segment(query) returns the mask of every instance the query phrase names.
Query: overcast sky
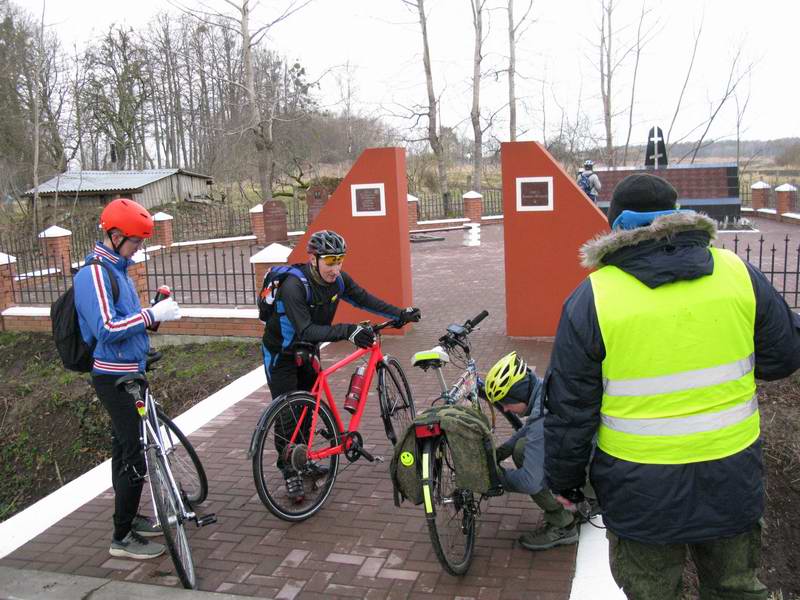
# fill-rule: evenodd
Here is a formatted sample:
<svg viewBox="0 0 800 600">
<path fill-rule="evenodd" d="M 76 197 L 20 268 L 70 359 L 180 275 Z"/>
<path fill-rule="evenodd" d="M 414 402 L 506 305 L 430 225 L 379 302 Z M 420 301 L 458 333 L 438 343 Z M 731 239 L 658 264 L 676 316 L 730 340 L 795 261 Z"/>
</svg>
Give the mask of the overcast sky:
<svg viewBox="0 0 800 600">
<path fill-rule="evenodd" d="M 800 78 L 797 74 L 799 0 L 672 0 L 668 2 L 648 1 L 653 10 L 648 22 L 657 24 L 654 36 L 640 58 L 632 143 L 642 143 L 652 123 L 668 129 L 690 60 L 694 34 L 702 21 L 703 29 L 694 68 L 671 139 L 698 137 L 697 125 L 703 122 L 725 88 L 733 52 L 743 47 L 743 65 L 753 64 L 752 75 L 741 84 L 740 101 L 751 95 L 744 118 L 744 139 L 763 139 L 800 136 Z M 333 105 L 340 97 L 334 74 L 349 62 L 354 73 L 356 97 L 364 114 L 389 115 L 426 102 L 418 16 L 399 0 L 316 0 L 303 11 L 276 26 L 265 42 L 291 60 L 299 59 L 313 79 L 325 73 L 318 95 L 321 105 Z M 533 22 L 519 42 L 517 92 L 521 102 L 518 120 L 520 129 L 526 129 L 523 139 L 541 139 L 543 114 L 550 130 L 560 118 L 562 109 L 574 116 L 578 105 L 591 117 L 595 134 L 602 134 L 602 111 L 599 100 L 599 76 L 595 64 L 599 0 L 534 0 Z M 435 89 L 443 100 L 442 120 L 471 137 L 470 112 L 473 32 L 468 0 L 426 0 Z M 116 22 L 140 30 L 160 10 L 176 11 L 163 0 L 112 1 L 104 0 L 47 0 L 45 20 L 68 46 L 86 44 Z M 491 12 L 484 71 L 505 68 L 507 53 L 505 0 L 489 0 L 497 8 Z M 625 140 L 633 61 L 621 65 L 615 80 L 614 109 L 622 112 L 615 123 L 616 142 Z M 487 77 L 483 93 L 483 114 L 499 111 L 500 118 L 507 119 L 507 82 L 503 74 Z M 617 41 L 620 46 L 634 37 L 642 0 L 616 0 L 615 28 L 624 28 Z M 719 114 L 710 138 L 735 138 L 736 109 L 733 101 Z M 283 0 L 263 0 L 253 19 L 256 25 L 275 17 L 275 6 L 285 6 Z M 41 15 L 42 0 L 11 0 L 34 14 Z M 226 9 L 223 0 L 206 0 L 205 5 Z M 515 0 L 516 13 L 521 13 L 529 0 Z M 496 130 L 503 140 L 507 139 L 507 125 Z M 185 0 L 185 6 L 196 6 L 195 0 Z"/>
</svg>

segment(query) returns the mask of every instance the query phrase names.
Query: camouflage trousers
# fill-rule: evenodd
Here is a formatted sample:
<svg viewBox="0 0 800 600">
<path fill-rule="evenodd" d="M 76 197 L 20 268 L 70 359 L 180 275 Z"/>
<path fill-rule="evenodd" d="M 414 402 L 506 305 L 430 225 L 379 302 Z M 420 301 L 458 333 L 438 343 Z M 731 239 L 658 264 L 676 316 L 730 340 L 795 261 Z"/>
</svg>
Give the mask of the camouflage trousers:
<svg viewBox="0 0 800 600">
<path fill-rule="evenodd" d="M 677 600 L 681 599 L 682 577 L 685 563 L 687 546 L 697 570 L 701 600 L 765 600 L 768 596 L 767 588 L 758 580 L 757 571 L 760 566 L 761 526 L 757 524 L 752 530 L 736 536 L 697 544 L 647 544 L 621 538 L 608 531 L 610 567 L 614 580 L 623 590 L 628 600 Z"/>
<path fill-rule="evenodd" d="M 544 513 L 544 520 L 547 525 L 559 528 L 563 528 L 571 526 L 575 520 L 575 516 L 560 503 L 549 489 L 545 488 L 536 494 L 531 495 L 532 500 Z M 512 459 L 517 469 L 522 468 L 524 461 L 525 444 L 526 440 L 523 438 L 516 442 L 512 455 Z"/>
</svg>

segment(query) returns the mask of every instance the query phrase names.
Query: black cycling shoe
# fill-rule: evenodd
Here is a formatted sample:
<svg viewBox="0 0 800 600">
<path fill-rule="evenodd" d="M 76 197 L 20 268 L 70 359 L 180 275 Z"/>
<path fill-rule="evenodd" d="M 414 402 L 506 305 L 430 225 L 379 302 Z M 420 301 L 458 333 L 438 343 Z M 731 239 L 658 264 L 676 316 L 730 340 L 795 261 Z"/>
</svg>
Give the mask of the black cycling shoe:
<svg viewBox="0 0 800 600">
<path fill-rule="evenodd" d="M 329 471 L 329 466 L 320 465 L 310 460 L 303 469 L 303 476 L 304 476 L 316 479 L 328 476 Z"/>
<path fill-rule="evenodd" d="M 293 471 L 291 474 L 284 474 L 286 490 L 288 498 L 295 504 L 299 504 L 303 502 L 305 498 L 303 479 L 300 475 Z"/>
</svg>

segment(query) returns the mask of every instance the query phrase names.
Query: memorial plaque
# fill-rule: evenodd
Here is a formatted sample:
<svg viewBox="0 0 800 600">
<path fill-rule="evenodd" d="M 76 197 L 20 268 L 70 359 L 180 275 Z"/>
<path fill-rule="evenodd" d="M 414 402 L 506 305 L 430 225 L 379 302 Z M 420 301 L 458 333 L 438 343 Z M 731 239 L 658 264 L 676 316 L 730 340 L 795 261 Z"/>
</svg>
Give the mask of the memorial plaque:
<svg viewBox="0 0 800 600">
<path fill-rule="evenodd" d="M 517 211 L 553 211 L 553 181 L 552 177 L 524 177 L 516 179 L 516 205 Z"/>
<path fill-rule="evenodd" d="M 353 216 L 381 216 L 386 214 L 385 209 L 385 204 L 384 183 L 376 184 L 357 184 L 351 186 L 351 190 L 352 212 Z"/>
</svg>

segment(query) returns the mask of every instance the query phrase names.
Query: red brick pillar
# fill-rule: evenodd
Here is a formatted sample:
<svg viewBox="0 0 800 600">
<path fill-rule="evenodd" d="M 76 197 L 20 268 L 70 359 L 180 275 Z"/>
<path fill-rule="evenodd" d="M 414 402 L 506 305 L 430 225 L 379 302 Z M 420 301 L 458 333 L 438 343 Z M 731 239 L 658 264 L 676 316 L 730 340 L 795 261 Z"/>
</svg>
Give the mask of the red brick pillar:
<svg viewBox="0 0 800 600">
<path fill-rule="evenodd" d="M 777 215 L 781 215 L 787 213 L 794 213 L 796 210 L 796 196 L 797 188 L 791 184 L 785 183 L 775 188 L 777 202 L 776 200 Z"/>
<path fill-rule="evenodd" d="M 133 256 L 134 264 L 128 267 L 128 274 L 133 282 L 142 307 L 149 307 L 150 301 L 145 261 L 147 256 L 142 252 L 138 252 Z M 156 282 L 159 285 L 164 282 Z"/>
<path fill-rule="evenodd" d="M 413 230 L 417 228 L 419 215 L 419 199 L 411 194 L 407 194 L 408 206 L 408 218 L 409 230 Z"/>
<path fill-rule="evenodd" d="M 57 226 L 52 226 L 39 234 L 38 236 L 42 242 L 45 259 L 49 265 L 60 270 L 63 274 L 69 274 L 71 267 L 71 231 L 62 228 Z"/>
<path fill-rule="evenodd" d="M 765 182 L 761 181 L 758 181 L 751 186 L 751 206 L 754 212 L 762 208 L 766 208 L 768 205 L 769 194 L 771 186 Z"/>
<path fill-rule="evenodd" d="M 13 292 L 14 287 L 12 278 L 16 277 L 16 258 L 0 251 L 0 312 L 15 304 Z M 2 317 L 0 317 L 0 331 L 4 330 L 2 323 Z"/>
<path fill-rule="evenodd" d="M 329 198 L 329 191 L 320 185 L 314 185 L 309 187 L 306 193 L 307 210 L 308 218 L 308 225 L 310 226 L 317 217 Z"/>
<path fill-rule="evenodd" d="M 263 216 L 265 244 L 287 241 L 288 237 L 287 211 L 284 203 L 278 200 L 271 200 L 263 203 Z"/>
<path fill-rule="evenodd" d="M 170 247 L 173 243 L 173 216 L 163 212 L 159 212 L 153 215 L 154 225 L 154 232 L 149 245 L 159 245 L 166 248 Z"/>
<path fill-rule="evenodd" d="M 252 233 L 257 237 L 257 244 L 262 246 L 266 245 L 266 241 L 263 216 L 263 205 L 259 204 L 249 210 Z"/>
<path fill-rule="evenodd" d="M 261 288 L 265 274 L 270 267 L 277 265 L 285 265 L 292 250 L 290 247 L 276 243 L 272 243 L 257 253 L 250 257 L 250 261 L 254 269 L 254 288 L 257 295 Z"/>
<path fill-rule="evenodd" d="M 473 191 L 469 191 L 462 196 L 463 200 L 463 213 L 465 218 L 469 219 L 470 222 L 481 223 L 482 215 L 482 196 L 480 193 Z"/>
</svg>

